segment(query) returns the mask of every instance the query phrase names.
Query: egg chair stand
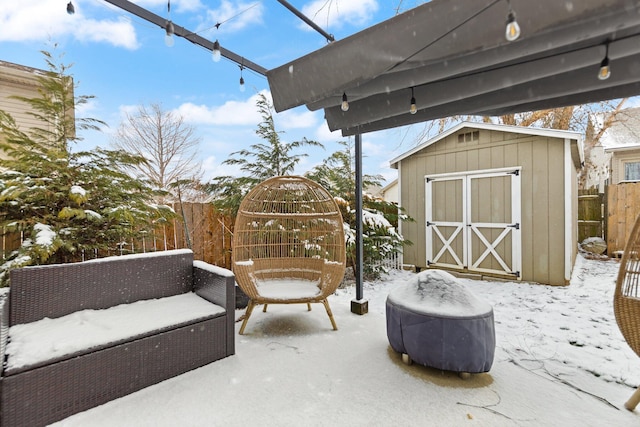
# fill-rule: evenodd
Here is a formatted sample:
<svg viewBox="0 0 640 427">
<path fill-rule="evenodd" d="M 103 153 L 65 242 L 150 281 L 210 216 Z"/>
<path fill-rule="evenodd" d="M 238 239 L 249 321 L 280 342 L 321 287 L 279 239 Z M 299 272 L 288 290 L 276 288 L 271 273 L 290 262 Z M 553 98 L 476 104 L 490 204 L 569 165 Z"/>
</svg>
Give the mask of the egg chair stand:
<svg viewBox="0 0 640 427">
<path fill-rule="evenodd" d="M 257 185 L 244 198 L 239 208 L 234 229 L 232 261 L 237 283 L 249 299 L 248 304 L 239 333 L 243 335 L 249 319 L 256 305 L 263 304 L 265 313 L 269 304 L 306 304 L 309 311 L 312 303 L 321 303 L 325 308 L 333 329 L 338 330 L 327 297 L 334 293 L 344 276 L 346 260 L 345 242 L 342 217 L 336 201 L 322 186 L 306 178 L 297 176 L 282 176 L 269 179 Z"/>
<path fill-rule="evenodd" d="M 636 220 L 630 236 L 626 244 L 623 256 L 620 265 L 614 295 L 614 313 L 621 332 L 627 342 L 637 355 L 640 356 L 640 215 Z M 640 386 L 625 404 L 625 408 L 633 411 L 640 402 Z"/>
</svg>

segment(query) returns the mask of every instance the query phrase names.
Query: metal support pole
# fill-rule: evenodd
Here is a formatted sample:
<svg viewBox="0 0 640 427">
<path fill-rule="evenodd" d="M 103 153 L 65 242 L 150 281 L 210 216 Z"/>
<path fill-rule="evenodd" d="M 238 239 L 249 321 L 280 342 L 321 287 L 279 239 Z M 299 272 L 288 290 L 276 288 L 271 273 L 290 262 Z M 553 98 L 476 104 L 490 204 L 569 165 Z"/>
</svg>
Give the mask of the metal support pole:
<svg viewBox="0 0 640 427">
<path fill-rule="evenodd" d="M 354 269 L 356 284 L 356 299 L 351 301 L 351 312 L 362 315 L 368 313 L 368 301 L 364 300 L 363 293 L 363 226 L 362 175 L 362 138 L 361 134 L 355 134 L 355 179 L 356 183 L 355 187 L 356 215 L 356 238 L 355 263 Z"/>
<path fill-rule="evenodd" d="M 302 20 L 308 25 L 318 32 L 323 36 L 324 36 L 327 41 L 331 42 L 335 41 L 334 36 L 326 32 L 320 27 L 290 4 L 287 0 L 276 0 L 280 3 Z"/>
</svg>

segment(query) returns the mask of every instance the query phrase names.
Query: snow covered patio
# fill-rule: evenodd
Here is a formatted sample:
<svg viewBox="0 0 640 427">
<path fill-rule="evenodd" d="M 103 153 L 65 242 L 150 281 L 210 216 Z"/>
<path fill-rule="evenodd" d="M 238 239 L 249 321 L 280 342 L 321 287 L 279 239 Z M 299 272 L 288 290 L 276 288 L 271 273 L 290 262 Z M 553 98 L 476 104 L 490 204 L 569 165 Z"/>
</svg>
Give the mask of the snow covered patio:
<svg viewBox="0 0 640 427">
<path fill-rule="evenodd" d="M 342 426 L 428 425 L 433 426 L 625 426 L 640 425 L 640 413 L 627 411 L 623 405 L 640 381 L 640 360 L 627 345 L 617 327 L 613 314 L 612 301 L 618 262 L 588 260 L 579 255 L 570 287 L 553 287 L 515 283 L 465 281 L 471 289 L 494 305 L 497 347 L 494 365 L 488 374 L 478 374 L 466 381 L 453 374 L 402 363 L 400 355 L 390 349 L 386 335 L 384 309 L 386 294 L 411 273 L 397 273 L 383 282 L 365 284 L 365 296 L 369 301 L 369 314 L 362 316 L 351 314 L 349 304 L 355 292 L 352 288 L 339 290 L 330 300 L 339 330 L 334 332 L 328 327 L 325 312 L 318 304 L 310 314 L 304 306 L 274 306 L 266 313 L 258 312 L 247 335 L 236 337 L 236 355 L 63 420 L 55 426 L 236 426 L 244 425 L 295 426 L 309 425 Z"/>
</svg>

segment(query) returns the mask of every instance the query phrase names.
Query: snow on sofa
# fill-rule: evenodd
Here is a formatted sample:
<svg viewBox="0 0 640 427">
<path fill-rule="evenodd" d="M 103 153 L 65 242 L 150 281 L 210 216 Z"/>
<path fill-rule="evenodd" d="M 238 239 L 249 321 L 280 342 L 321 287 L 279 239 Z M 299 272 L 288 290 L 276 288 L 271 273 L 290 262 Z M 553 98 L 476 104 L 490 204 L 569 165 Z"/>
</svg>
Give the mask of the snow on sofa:
<svg viewBox="0 0 640 427">
<path fill-rule="evenodd" d="M 79 263 L 28 267 L 12 270 L 8 296 L 0 297 L 0 350 L 5 357 L 0 382 L 0 424 L 4 426 L 39 426 L 51 423 L 228 356 L 235 354 L 234 334 L 235 278 L 229 270 L 193 260 L 193 253 L 189 250 L 168 251 L 106 258 Z"/>
</svg>

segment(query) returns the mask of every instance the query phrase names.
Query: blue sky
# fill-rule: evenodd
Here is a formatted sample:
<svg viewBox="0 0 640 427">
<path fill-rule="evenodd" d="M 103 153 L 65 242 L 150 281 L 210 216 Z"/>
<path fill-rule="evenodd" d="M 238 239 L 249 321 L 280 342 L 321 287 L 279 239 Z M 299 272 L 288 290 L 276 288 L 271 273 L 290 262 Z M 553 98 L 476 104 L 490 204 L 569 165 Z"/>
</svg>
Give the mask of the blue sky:
<svg viewBox="0 0 640 427">
<path fill-rule="evenodd" d="M 233 152 L 262 141 L 254 134 L 260 119 L 255 103 L 257 94 L 269 92 L 267 78 L 244 69 L 245 91 L 239 91 L 240 67 L 224 58 L 219 62 L 214 62 L 209 51 L 180 38 L 169 49 L 164 42 L 164 30 L 119 9 L 102 0 L 72 0 L 77 13 L 71 16 L 66 13 L 67 0 L 21 0 L 4 3 L 0 11 L 0 60 L 38 68 L 47 68 L 40 50 L 52 50 L 52 44 L 58 44 L 55 54 L 64 54 L 63 64 L 73 64 L 71 71 L 78 85 L 77 94 L 95 95 L 96 99 L 78 113 L 83 116 L 98 118 L 110 124 L 103 132 L 86 133 L 79 149 L 86 149 L 97 145 L 108 146 L 111 136 L 121 122 L 123 111 L 130 111 L 140 104 L 161 103 L 164 109 L 177 111 L 194 127 L 201 140 L 199 152 L 206 178 L 223 175 L 238 175 L 237 167 L 220 164 Z M 211 40 L 218 39 L 222 46 L 268 69 L 276 67 L 320 48 L 326 43 L 325 39 L 275 0 L 171 0 L 171 21 Z M 341 39 L 395 15 L 398 8 L 405 10 L 422 2 L 402 0 L 289 0 L 291 4 L 336 38 Z M 325 150 L 308 149 L 309 156 L 301 162 L 296 173 L 304 173 L 340 148 L 336 141 L 346 140 L 338 132 L 330 134 L 321 111 L 311 112 L 303 106 L 274 116 L 277 130 L 285 132 L 280 136 L 285 142 L 306 138 L 323 142 Z M 383 175 L 388 182 L 396 177 L 396 171 L 389 168 L 388 161 L 416 145 L 417 128 L 406 128 L 363 135 L 364 173 Z M 135 3 L 163 17 L 167 17 L 167 0 L 136 0 Z"/>
</svg>

